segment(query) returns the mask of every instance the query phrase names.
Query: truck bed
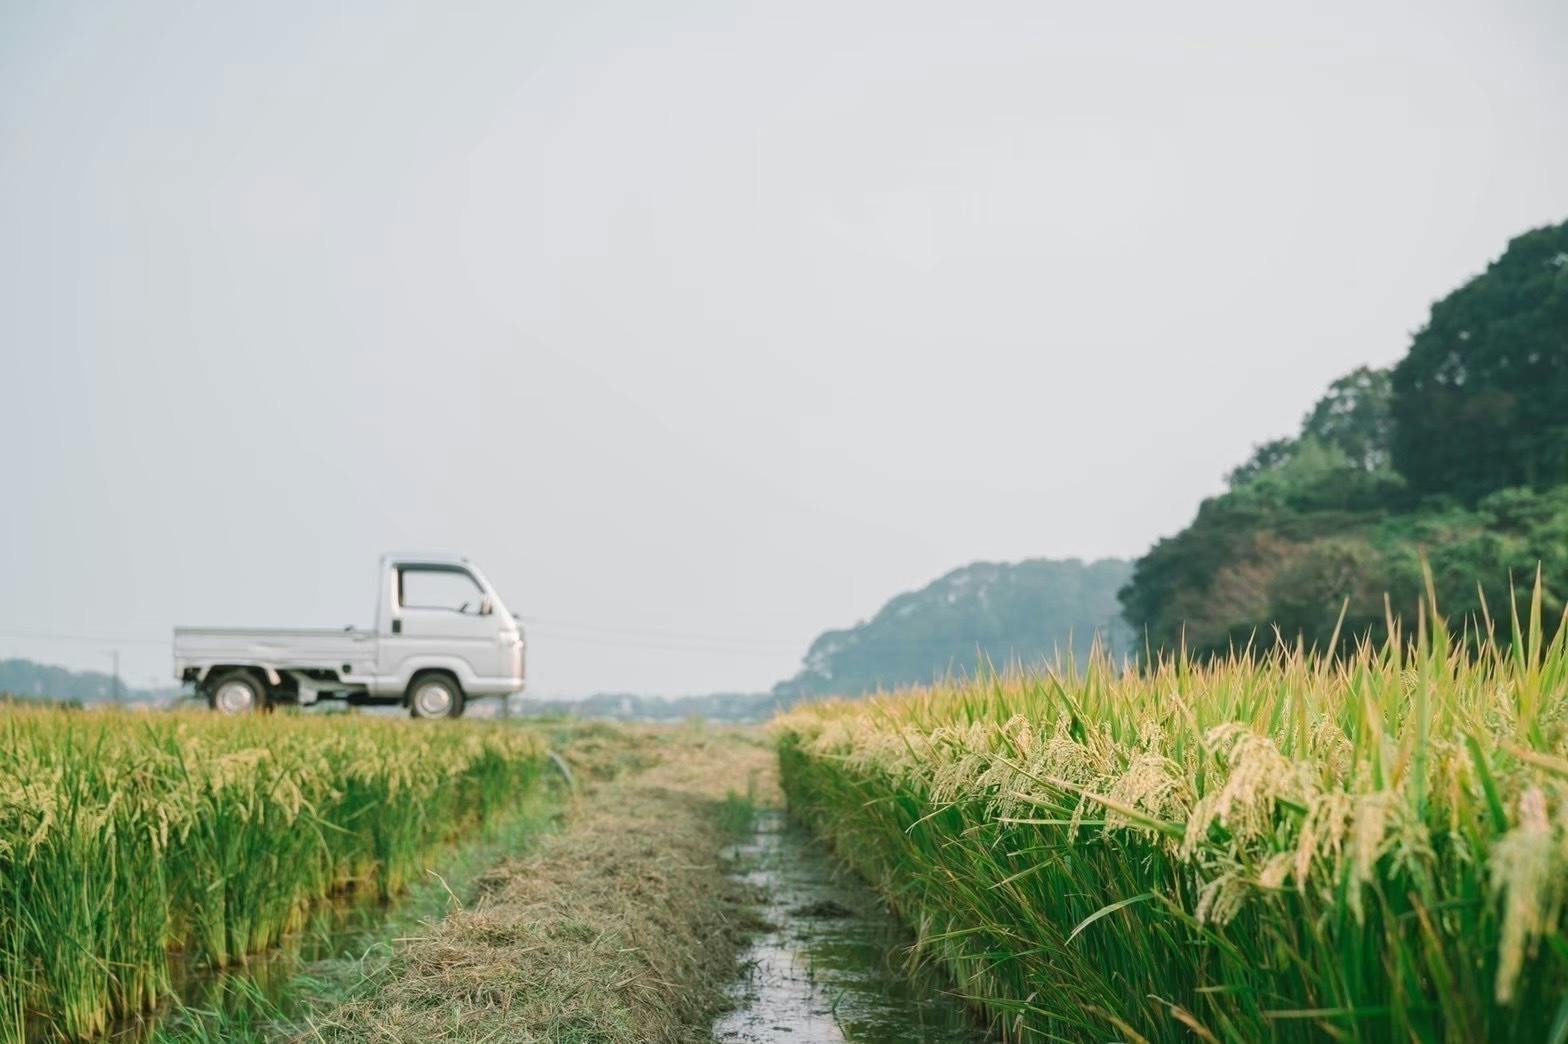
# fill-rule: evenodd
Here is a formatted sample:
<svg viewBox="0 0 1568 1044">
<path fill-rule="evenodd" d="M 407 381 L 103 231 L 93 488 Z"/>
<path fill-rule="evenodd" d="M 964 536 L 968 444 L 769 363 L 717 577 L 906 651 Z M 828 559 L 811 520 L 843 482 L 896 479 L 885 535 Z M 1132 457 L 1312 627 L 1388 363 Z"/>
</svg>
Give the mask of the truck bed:
<svg viewBox="0 0 1568 1044">
<path fill-rule="evenodd" d="M 376 635 L 374 631 L 354 629 L 179 628 L 175 628 L 173 647 L 177 673 L 185 667 L 230 663 L 258 664 L 270 667 L 303 669 L 316 668 L 335 670 L 347 663 L 364 664 L 368 656 L 373 659 Z"/>
</svg>

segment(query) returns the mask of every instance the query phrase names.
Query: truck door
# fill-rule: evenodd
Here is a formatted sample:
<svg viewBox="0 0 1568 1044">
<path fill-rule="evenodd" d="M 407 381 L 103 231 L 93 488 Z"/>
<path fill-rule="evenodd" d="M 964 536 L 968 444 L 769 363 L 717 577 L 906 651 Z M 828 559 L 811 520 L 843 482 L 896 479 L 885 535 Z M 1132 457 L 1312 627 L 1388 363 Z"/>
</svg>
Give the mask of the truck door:
<svg viewBox="0 0 1568 1044">
<path fill-rule="evenodd" d="M 470 677 L 493 678 L 497 673 L 497 620 L 486 611 L 484 592 L 472 575 L 461 566 L 441 564 L 402 564 L 397 567 L 394 592 L 396 600 L 390 632 L 379 636 L 380 677 L 406 680 L 415 671 L 427 666 L 440 666 L 440 660 L 460 660 L 468 666 Z"/>
</svg>

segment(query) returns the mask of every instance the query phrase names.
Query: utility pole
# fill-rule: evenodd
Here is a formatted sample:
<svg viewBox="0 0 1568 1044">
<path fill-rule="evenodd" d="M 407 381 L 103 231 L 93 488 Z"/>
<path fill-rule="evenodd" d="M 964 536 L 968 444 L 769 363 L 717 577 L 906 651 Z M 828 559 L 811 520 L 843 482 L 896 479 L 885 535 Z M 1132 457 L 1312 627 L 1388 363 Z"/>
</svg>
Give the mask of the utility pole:
<svg viewBox="0 0 1568 1044">
<path fill-rule="evenodd" d="M 115 703 L 118 704 L 122 702 L 119 665 L 119 653 L 117 649 L 111 653 L 113 668 L 112 694 Z"/>
</svg>

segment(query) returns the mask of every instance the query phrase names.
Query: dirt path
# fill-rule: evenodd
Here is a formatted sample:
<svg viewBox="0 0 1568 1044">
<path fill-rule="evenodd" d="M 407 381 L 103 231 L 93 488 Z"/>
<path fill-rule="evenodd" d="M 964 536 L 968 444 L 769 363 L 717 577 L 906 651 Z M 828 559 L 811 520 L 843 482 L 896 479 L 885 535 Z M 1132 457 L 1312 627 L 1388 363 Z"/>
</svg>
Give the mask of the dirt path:
<svg viewBox="0 0 1568 1044">
<path fill-rule="evenodd" d="M 756 926 L 747 890 L 720 865 L 719 853 L 736 839 L 725 820 L 749 820 L 748 793 L 772 802 L 776 787 L 773 749 L 756 733 L 693 727 L 671 729 L 590 727 L 577 732 L 565 751 L 584 792 L 573 800 L 564 830 L 544 840 L 533 857 L 503 862 L 483 878 L 478 899 L 408 940 L 373 989 L 331 1011 L 315 1015 L 301 1040 L 413 1042 L 683 1042 L 709 1040 L 713 1017 L 726 1005 L 725 988 L 736 976 L 736 961 Z"/>
</svg>

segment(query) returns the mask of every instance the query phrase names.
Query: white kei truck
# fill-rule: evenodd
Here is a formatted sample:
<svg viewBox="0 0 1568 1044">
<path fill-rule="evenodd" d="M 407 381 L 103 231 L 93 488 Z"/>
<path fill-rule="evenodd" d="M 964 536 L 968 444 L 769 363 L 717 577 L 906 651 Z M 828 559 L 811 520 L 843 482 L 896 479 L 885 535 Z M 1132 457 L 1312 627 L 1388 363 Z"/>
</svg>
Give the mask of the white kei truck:
<svg viewBox="0 0 1568 1044">
<path fill-rule="evenodd" d="M 415 718 L 434 719 L 460 717 L 469 698 L 506 695 L 524 689 L 525 642 L 521 627 L 481 572 L 465 557 L 443 553 L 389 553 L 381 557 L 374 629 L 308 629 L 175 628 L 173 641 L 174 673 L 179 681 L 192 683 L 213 710 L 228 714 L 252 713 L 284 702 L 308 705 L 325 698 L 343 699 L 352 704 L 404 705 Z"/>
</svg>

